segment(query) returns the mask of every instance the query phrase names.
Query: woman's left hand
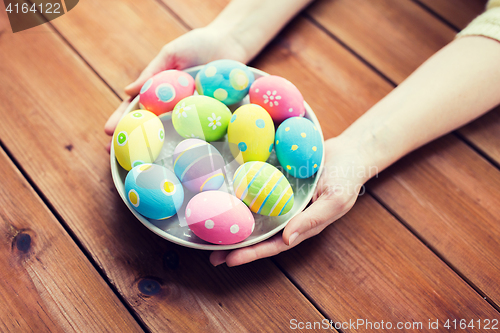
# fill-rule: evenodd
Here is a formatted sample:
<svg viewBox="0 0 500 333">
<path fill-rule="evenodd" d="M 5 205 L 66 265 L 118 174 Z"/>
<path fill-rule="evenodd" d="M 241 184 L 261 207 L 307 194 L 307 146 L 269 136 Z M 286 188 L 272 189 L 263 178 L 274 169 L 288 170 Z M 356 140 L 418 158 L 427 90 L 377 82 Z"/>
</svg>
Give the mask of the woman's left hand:
<svg viewBox="0 0 500 333">
<path fill-rule="evenodd" d="M 225 262 L 229 266 L 236 266 L 259 259 L 276 255 L 298 245 L 303 241 L 320 233 L 329 225 L 347 213 L 353 206 L 364 184 L 370 177 L 370 169 L 362 163 L 363 159 L 361 154 L 353 149 L 341 137 L 329 139 L 325 143 L 325 165 L 310 206 L 291 220 L 287 225 L 282 233 L 278 234 L 267 240 L 251 246 L 230 251 L 214 251 L 210 257 L 211 263 L 216 266 Z"/>
</svg>

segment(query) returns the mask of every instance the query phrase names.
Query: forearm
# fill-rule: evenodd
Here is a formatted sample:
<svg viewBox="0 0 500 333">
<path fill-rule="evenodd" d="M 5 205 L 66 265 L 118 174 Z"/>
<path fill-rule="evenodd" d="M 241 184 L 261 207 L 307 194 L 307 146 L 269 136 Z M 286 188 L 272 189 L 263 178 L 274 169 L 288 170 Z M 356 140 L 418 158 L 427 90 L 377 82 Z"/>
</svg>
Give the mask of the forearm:
<svg viewBox="0 0 500 333">
<path fill-rule="evenodd" d="M 350 142 L 356 142 L 355 147 L 364 155 L 364 161 L 367 166 L 376 166 L 381 171 L 400 158 L 415 149 L 475 119 L 500 103 L 500 42 L 483 37 L 466 37 L 454 41 L 442 49 L 422 65 L 400 85 L 363 115 L 340 136 Z"/>
<path fill-rule="evenodd" d="M 246 50 L 247 61 L 249 61 L 257 55 L 269 41 L 273 39 L 280 30 L 300 11 L 313 0 L 232 0 L 218 16 L 208 27 L 231 35 L 232 39 L 241 45 Z"/>
</svg>

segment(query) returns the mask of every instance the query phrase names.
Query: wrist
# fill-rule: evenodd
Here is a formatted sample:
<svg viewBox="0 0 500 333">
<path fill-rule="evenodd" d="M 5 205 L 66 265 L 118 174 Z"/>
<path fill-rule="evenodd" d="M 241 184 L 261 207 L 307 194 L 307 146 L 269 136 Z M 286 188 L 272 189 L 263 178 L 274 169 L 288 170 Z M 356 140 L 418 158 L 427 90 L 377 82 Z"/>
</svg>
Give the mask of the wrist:
<svg viewBox="0 0 500 333">
<path fill-rule="evenodd" d="M 210 37 L 209 38 L 215 42 L 219 51 L 218 53 L 223 54 L 224 58 L 236 60 L 246 64 L 251 60 L 252 56 L 249 51 L 248 48 L 241 39 L 234 32 L 231 28 L 226 25 L 221 24 L 216 20 L 203 28 L 199 28 L 204 30 Z"/>
<path fill-rule="evenodd" d="M 383 146 L 369 131 L 362 131 L 358 133 L 346 130 L 342 134 L 335 138 L 338 145 L 342 146 L 342 153 L 340 154 L 342 159 L 349 159 L 349 162 L 355 170 L 354 172 L 360 183 L 364 184 L 370 179 L 377 176 L 380 172 L 384 170 L 387 166 L 384 160 L 388 155 Z"/>
<path fill-rule="evenodd" d="M 334 178 L 336 183 L 343 182 L 352 186 L 357 187 L 361 186 L 371 178 L 377 175 L 379 171 L 378 166 L 372 163 L 364 147 L 356 140 L 344 135 L 339 136 L 326 140 L 324 145 L 325 153 L 325 169 L 322 171 L 327 174 L 329 178 Z"/>
</svg>

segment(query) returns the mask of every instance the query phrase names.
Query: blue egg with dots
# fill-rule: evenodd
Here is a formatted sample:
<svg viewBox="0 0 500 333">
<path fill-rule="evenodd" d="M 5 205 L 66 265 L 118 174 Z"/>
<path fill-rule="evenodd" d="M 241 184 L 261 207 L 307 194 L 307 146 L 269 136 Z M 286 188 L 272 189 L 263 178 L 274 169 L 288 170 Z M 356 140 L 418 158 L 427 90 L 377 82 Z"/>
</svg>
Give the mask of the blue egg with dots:
<svg viewBox="0 0 500 333">
<path fill-rule="evenodd" d="M 211 62 L 205 65 L 198 73 L 195 81 L 196 89 L 200 95 L 205 95 L 217 99 L 227 105 L 231 105 L 239 102 L 247 95 L 250 88 L 255 79 L 254 75 L 246 65 L 235 60 L 223 59 Z"/>
<path fill-rule="evenodd" d="M 160 165 L 144 163 L 134 167 L 127 175 L 124 184 L 126 197 L 128 202 L 136 212 L 148 218 L 159 220 L 165 219 L 175 215 L 180 208 L 184 200 L 184 192 L 183 187 L 179 180 L 173 172 Z"/>
<path fill-rule="evenodd" d="M 303 179 L 311 177 L 319 170 L 323 157 L 323 141 L 321 132 L 309 119 L 302 117 L 292 117 L 287 119 L 278 127 L 275 137 L 275 149 L 278 160 L 284 170 L 294 177 Z"/>
</svg>

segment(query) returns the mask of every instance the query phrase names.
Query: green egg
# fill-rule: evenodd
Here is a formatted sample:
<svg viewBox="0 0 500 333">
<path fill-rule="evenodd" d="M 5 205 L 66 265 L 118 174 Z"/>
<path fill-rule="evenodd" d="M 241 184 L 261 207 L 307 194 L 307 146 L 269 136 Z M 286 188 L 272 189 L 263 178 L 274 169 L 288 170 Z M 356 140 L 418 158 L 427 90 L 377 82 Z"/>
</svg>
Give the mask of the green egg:
<svg viewBox="0 0 500 333">
<path fill-rule="evenodd" d="M 224 104 L 216 99 L 207 96 L 195 95 L 182 99 L 175 107 L 172 114 L 172 119 L 173 125 L 178 134 L 185 138 L 198 138 L 209 142 L 217 140 L 221 138 L 226 134 L 228 125 L 231 117 L 231 113 L 228 107 Z"/>
</svg>

